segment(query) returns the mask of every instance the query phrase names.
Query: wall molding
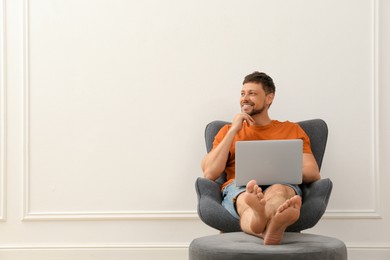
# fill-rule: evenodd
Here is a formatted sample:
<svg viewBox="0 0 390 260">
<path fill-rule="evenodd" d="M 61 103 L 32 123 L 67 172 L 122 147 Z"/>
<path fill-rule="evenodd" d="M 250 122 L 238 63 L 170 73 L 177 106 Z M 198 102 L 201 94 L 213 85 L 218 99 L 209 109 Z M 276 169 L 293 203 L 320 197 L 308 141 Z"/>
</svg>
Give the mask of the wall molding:
<svg viewBox="0 0 390 260">
<path fill-rule="evenodd" d="M 323 219 L 374 219 L 382 219 L 381 213 L 380 215 L 377 210 L 327 210 L 323 216 Z"/>
<path fill-rule="evenodd" d="M 0 221 L 6 221 L 6 157 L 6 97 L 6 57 L 6 14 L 5 10 L 6 10 L 5 0 L 0 0 L 0 13 L 2 18 L 0 21 L 0 76 L 1 74 L 0 81 L 0 190 Z"/>
<path fill-rule="evenodd" d="M 371 0 L 371 28 L 372 32 L 371 37 L 371 43 L 372 47 L 371 51 L 372 59 L 371 75 L 372 75 L 371 89 L 372 99 L 371 101 L 373 105 L 371 122 L 373 135 L 372 136 L 372 148 L 371 146 L 373 166 L 372 169 L 374 201 L 374 208 L 366 210 L 326 210 L 323 219 L 382 219 L 381 206 L 380 186 L 379 157 L 379 143 L 380 145 L 379 136 L 379 6 L 378 0 Z"/>
<path fill-rule="evenodd" d="M 115 212 L 111 211 L 83 212 L 36 212 L 31 209 L 30 178 L 30 90 L 30 53 L 29 36 L 30 32 L 29 27 L 29 0 L 24 0 L 24 17 L 23 40 L 24 51 L 23 56 L 23 78 L 24 82 L 23 97 L 23 177 L 23 220 L 104 220 L 127 219 L 198 219 L 196 211 L 127 211 Z M 327 210 L 323 218 L 332 219 L 376 219 L 381 218 L 380 201 L 379 162 L 379 124 L 378 111 L 379 107 L 378 88 L 378 26 L 378 0 L 370 0 L 372 8 L 371 14 L 372 18 L 372 47 L 371 51 L 373 64 L 370 72 L 372 76 L 372 101 L 373 107 L 371 123 L 373 128 L 372 143 L 372 155 L 373 167 L 372 171 L 374 180 L 373 187 L 375 193 L 374 198 L 375 204 L 373 209 L 365 210 Z"/>
<path fill-rule="evenodd" d="M 30 85 L 29 60 L 29 11 L 28 13 L 29 5 L 29 0 L 24 0 L 23 31 L 23 106 L 24 104 L 23 111 L 23 178 L 23 208 L 24 216 L 29 215 L 30 202 L 29 193 L 30 195 L 29 174 L 29 164 L 30 166 L 29 157 L 29 148 L 30 150 L 29 141 L 29 129 L 30 125 L 29 102 L 29 89 Z"/>
<path fill-rule="evenodd" d="M 351 243 L 346 245 L 349 250 L 389 250 L 390 252 L 390 244 L 357 244 Z"/>
<path fill-rule="evenodd" d="M 111 220 L 134 219 L 165 219 L 169 220 L 176 219 L 190 219 L 188 220 L 198 219 L 197 211 L 119 211 L 77 212 L 36 212 L 31 210 L 30 195 L 30 112 L 30 104 L 29 99 L 30 95 L 30 53 L 29 36 L 30 32 L 29 27 L 29 0 L 24 0 L 23 46 L 24 50 L 23 57 L 23 79 L 24 83 L 23 94 L 23 157 L 23 194 L 23 215 L 22 220 L 28 221 L 29 220 Z"/>
<path fill-rule="evenodd" d="M 101 211 L 97 212 L 34 212 L 30 212 L 24 215 L 23 219 L 24 221 L 59 220 L 140 220 L 144 219 L 155 220 L 190 220 L 199 219 L 197 212 L 193 211 L 130 211 L 114 212 L 110 211 L 106 212 Z"/>
</svg>

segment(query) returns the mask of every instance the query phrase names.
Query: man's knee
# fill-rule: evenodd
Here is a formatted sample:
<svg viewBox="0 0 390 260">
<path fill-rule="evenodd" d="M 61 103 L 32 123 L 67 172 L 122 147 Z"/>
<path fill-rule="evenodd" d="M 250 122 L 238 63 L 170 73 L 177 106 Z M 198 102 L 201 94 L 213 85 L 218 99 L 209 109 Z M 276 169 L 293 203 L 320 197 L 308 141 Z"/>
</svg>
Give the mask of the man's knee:
<svg viewBox="0 0 390 260">
<path fill-rule="evenodd" d="M 273 196 L 282 196 L 287 198 L 291 197 L 295 195 L 295 193 L 294 189 L 287 185 L 279 184 L 275 184 L 273 185 L 272 185 L 266 189 L 265 194 Z"/>
</svg>

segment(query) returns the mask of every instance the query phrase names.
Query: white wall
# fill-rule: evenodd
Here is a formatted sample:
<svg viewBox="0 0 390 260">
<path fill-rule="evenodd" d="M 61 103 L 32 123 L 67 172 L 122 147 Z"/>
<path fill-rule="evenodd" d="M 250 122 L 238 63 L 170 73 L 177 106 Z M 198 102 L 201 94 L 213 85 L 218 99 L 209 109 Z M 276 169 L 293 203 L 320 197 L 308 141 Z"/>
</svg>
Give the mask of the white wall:
<svg viewBox="0 0 390 260">
<path fill-rule="evenodd" d="M 330 133 L 321 175 L 333 179 L 334 189 L 328 209 L 322 221 L 310 232 L 337 237 L 347 243 L 350 259 L 388 259 L 390 255 L 390 241 L 385 231 L 390 229 L 387 186 L 390 165 L 387 159 L 390 150 L 388 105 L 390 100 L 389 75 L 384 73 L 390 69 L 389 0 L 338 1 L 264 1 L 202 1 L 50 0 L 0 0 L 1 15 L 0 148 L 0 258 L 5 259 L 136 259 L 186 259 L 188 245 L 193 238 L 217 233 L 197 219 L 194 180 L 201 175 L 200 162 L 205 153 L 203 134 L 205 124 L 215 119 L 230 120 L 239 109 L 238 98 L 243 76 L 256 70 L 265 71 L 273 77 L 277 87 L 277 95 L 270 114 L 275 119 L 296 121 L 313 118 L 322 118 L 327 121 Z"/>
</svg>

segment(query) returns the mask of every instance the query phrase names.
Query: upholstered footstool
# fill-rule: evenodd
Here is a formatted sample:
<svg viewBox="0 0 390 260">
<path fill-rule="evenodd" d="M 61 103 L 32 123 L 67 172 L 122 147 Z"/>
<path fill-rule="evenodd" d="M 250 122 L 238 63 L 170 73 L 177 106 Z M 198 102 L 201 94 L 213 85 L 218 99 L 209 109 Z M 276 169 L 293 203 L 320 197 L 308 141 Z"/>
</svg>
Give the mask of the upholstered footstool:
<svg viewBox="0 0 390 260">
<path fill-rule="evenodd" d="M 301 233 L 292 233 L 286 232 L 281 244 L 279 245 L 264 245 L 263 240 L 257 237 L 246 234 L 242 232 L 235 232 L 233 233 L 226 233 L 198 238 L 193 240 L 189 247 L 189 260 L 271 260 L 347 260 L 347 252 L 345 244 L 341 241 L 335 238 L 318 235 Z"/>
</svg>

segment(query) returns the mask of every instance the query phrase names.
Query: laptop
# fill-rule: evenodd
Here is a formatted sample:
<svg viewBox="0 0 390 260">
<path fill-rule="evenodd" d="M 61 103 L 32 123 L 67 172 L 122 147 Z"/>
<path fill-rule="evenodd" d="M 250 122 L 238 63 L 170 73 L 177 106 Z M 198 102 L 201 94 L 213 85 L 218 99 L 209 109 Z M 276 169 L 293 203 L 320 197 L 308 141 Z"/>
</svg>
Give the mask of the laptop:
<svg viewBox="0 0 390 260">
<path fill-rule="evenodd" d="M 302 139 L 291 139 L 287 140 L 268 140 L 246 141 L 237 141 L 236 144 L 235 165 L 236 169 L 235 177 L 237 186 L 244 186 L 251 180 L 256 180 L 258 185 L 269 185 L 279 183 L 298 184 L 302 184 L 302 165 L 303 143 Z"/>
</svg>

